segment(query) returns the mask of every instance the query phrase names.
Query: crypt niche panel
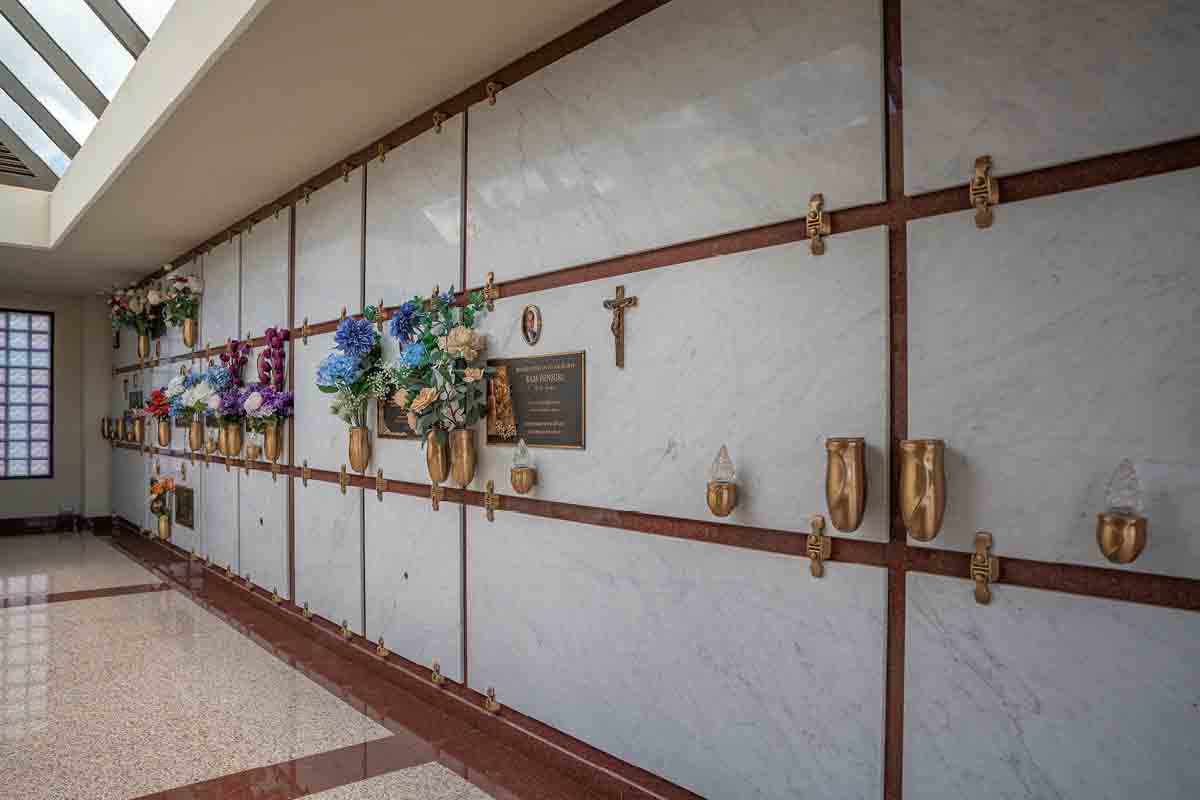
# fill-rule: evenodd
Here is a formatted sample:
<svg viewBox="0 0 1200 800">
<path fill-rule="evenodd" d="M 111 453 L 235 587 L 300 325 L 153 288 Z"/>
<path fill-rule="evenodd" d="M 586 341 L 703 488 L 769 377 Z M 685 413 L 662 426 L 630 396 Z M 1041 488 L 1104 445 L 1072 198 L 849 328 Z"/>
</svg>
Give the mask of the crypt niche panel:
<svg viewBox="0 0 1200 800">
<path fill-rule="evenodd" d="M 1194 255 L 1200 247 L 1200 169 L 998 207 L 996 226 L 984 232 L 974 228 L 970 211 L 913 222 L 909 230 L 909 430 L 912 436 L 945 440 L 946 505 L 944 523 L 932 546 L 970 551 L 976 531 L 992 531 L 997 555 L 1110 566 L 1097 543 L 1097 514 L 1126 505 L 1148 521 L 1146 544 L 1132 569 L 1200 578 L 1200 324 L 1200 278 Z M 1128 458 L 1135 480 L 1108 484 L 1117 467 Z"/>
<path fill-rule="evenodd" d="M 284 209 L 277 217 L 267 217 L 242 234 L 241 335 L 251 332 L 251 337 L 261 336 L 268 327 L 286 327 L 288 303 L 288 210 Z"/>
<path fill-rule="evenodd" d="M 479 509 L 470 509 L 469 672 L 472 689 L 495 687 L 500 702 L 709 798 L 878 798 L 882 791 L 882 716 L 886 573 L 876 568 L 832 562 L 822 580 L 811 579 L 804 559 L 500 512 L 492 525 L 476 521 Z"/>
<path fill-rule="evenodd" d="M 976 796 L 984 786 L 988 797 L 1082 798 L 1188 800 L 1200 793 L 1200 761 L 1194 732 L 1200 677 L 1194 666 L 1200 656 L 1200 614 L 1003 585 L 995 588 L 990 606 L 976 604 L 969 580 L 911 573 L 907 577 L 903 795 L 938 800 Z"/>
<path fill-rule="evenodd" d="M 252 469 L 249 473 L 243 472 L 239 478 L 240 565 L 243 576 L 249 576 L 254 583 L 268 590 L 275 590 L 284 597 L 288 594 L 287 547 L 287 481 L 283 476 L 274 482 L 270 473 Z"/>
<path fill-rule="evenodd" d="M 338 471 L 340 465 L 348 462 L 349 424 L 331 412 L 331 405 L 338 395 L 323 393 L 315 384 L 318 366 L 334 348 L 334 335 L 330 333 L 311 337 L 306 345 L 298 336 L 293 343 L 292 356 L 295 360 L 295 415 L 293 423 L 296 427 L 294 464 L 300 465 L 306 460 L 312 468 Z"/>
<path fill-rule="evenodd" d="M 1200 105 L 1196 101 L 1195 75 L 1200 68 L 1200 4 L 1155 0 L 1131 4 L 1114 0 L 1090 0 L 1085 4 L 1016 0 L 1000 3 L 963 3 L 956 0 L 904 0 L 903 9 L 904 122 L 906 191 L 911 194 L 968 182 L 976 156 L 991 154 L 996 174 L 1004 175 L 1200 134 Z"/>
<path fill-rule="evenodd" d="M 496 105 L 474 104 L 469 119 L 468 286 L 482 285 L 489 270 L 499 281 L 766 223 L 804 217 L 810 195 L 823 192 L 827 208 L 843 208 L 883 199 L 881 19 L 878 1 L 852 0 L 832 6 L 783 0 L 674 0 L 500 92 Z"/>
<path fill-rule="evenodd" d="M 390 493 L 380 503 L 372 492 L 365 493 L 366 635 L 373 642 L 382 636 L 389 650 L 430 669 L 436 661 L 444 675 L 455 681 L 462 681 L 462 561 L 461 516 L 456 505 L 445 504 L 435 513 L 428 500 Z"/>
<path fill-rule="evenodd" d="M 481 325 L 488 336 L 489 360 L 586 352 L 586 449 L 531 448 L 537 479 L 534 498 L 706 520 L 715 519 L 706 504 L 707 475 L 723 444 L 735 466 L 739 497 L 728 522 L 791 531 L 808 531 L 812 514 L 830 515 L 826 492 L 827 438 L 860 437 L 865 440 L 866 503 L 860 526 L 850 535 L 886 541 L 887 264 L 885 231 L 876 229 L 835 237 L 824 256 L 813 258 L 804 242 L 499 300 Z M 492 479 L 499 492 L 509 493 L 514 447 L 487 444 L 483 424 L 477 432 L 479 470 L 471 487 L 480 491 Z M 619 287 L 639 304 L 624 311 L 624 368 L 617 368 L 611 312 L 603 305 Z M 540 308 L 540 338 L 532 348 L 521 330 L 527 305 Z"/>
<path fill-rule="evenodd" d="M 307 603 L 310 611 L 340 625 L 344 620 L 355 633 L 363 634 L 363 563 L 362 536 L 363 490 L 350 488 L 344 495 L 337 484 L 310 480 L 306 486 L 296 479 L 294 500 L 295 530 L 295 602 L 302 606 Z"/>
<path fill-rule="evenodd" d="M 240 555 L 239 506 L 239 474 L 235 469 L 227 471 L 224 465 L 216 463 L 200 467 L 205 471 L 203 479 L 205 491 L 199 496 L 200 514 L 203 526 L 205 553 L 216 567 L 230 567 L 237 573 L 241 573 Z"/>
<path fill-rule="evenodd" d="M 305 318 L 314 323 L 335 319 L 345 307 L 349 313 L 357 313 L 361 308 L 361 253 L 363 168 L 350 172 L 348 181 L 336 180 L 311 194 L 308 200 L 299 200 L 295 206 L 295 324 L 299 327 Z"/>
<path fill-rule="evenodd" d="M 207 343 L 215 347 L 224 344 L 228 338 L 240 338 L 239 325 L 239 301 L 240 293 L 239 254 L 240 244 L 238 236 L 231 241 L 217 245 L 205 256 L 204 271 L 205 286 L 200 308 L 201 321 L 198 348 L 202 348 Z"/>
</svg>

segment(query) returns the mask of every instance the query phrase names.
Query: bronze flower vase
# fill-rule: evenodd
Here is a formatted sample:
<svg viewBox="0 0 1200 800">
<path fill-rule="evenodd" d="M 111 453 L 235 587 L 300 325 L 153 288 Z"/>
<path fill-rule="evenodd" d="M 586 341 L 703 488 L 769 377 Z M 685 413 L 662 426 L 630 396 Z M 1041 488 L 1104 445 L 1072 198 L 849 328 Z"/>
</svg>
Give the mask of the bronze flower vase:
<svg viewBox="0 0 1200 800">
<path fill-rule="evenodd" d="M 476 462 L 475 433 L 473 429 L 457 429 L 449 432 L 451 459 L 451 470 L 454 481 L 463 487 L 467 486 L 474 478 L 476 470 Z"/>
<path fill-rule="evenodd" d="M 370 428 L 357 426 L 349 429 L 349 461 L 353 470 L 360 473 L 364 473 L 369 465 L 371 454 Z"/>
<path fill-rule="evenodd" d="M 274 463 L 278 462 L 280 455 L 280 429 L 277 422 L 273 421 L 267 423 L 263 434 L 264 442 L 264 450 L 267 460 Z"/>
<path fill-rule="evenodd" d="M 115 424 L 115 438 L 119 441 L 125 441 L 127 437 L 127 429 L 125 417 L 120 417 Z"/>
<path fill-rule="evenodd" d="M 445 433 L 435 429 L 428 434 L 426 445 L 426 458 L 428 471 L 431 481 L 438 484 L 443 483 L 449 475 L 450 467 L 450 455 L 448 442 Z"/>
<path fill-rule="evenodd" d="M 144 418 L 140 417 L 134 418 L 133 431 L 134 442 L 138 444 L 144 444 L 145 440 L 145 423 Z"/>
<path fill-rule="evenodd" d="M 171 443 L 171 425 L 168 419 L 161 419 L 158 423 L 157 433 L 158 445 L 163 448 L 169 447 Z"/>
<path fill-rule="evenodd" d="M 146 359 L 150 353 L 150 336 L 146 333 L 139 333 L 137 341 L 137 353 L 140 360 Z"/>
<path fill-rule="evenodd" d="M 198 327 L 195 319 L 188 318 L 183 321 L 182 330 L 182 337 L 184 345 L 190 349 L 195 347 L 197 340 Z"/>
<path fill-rule="evenodd" d="M 169 513 L 163 513 L 158 516 L 158 535 L 161 540 L 169 540 L 171 535 L 171 519 Z"/>
<path fill-rule="evenodd" d="M 222 436 L 224 447 L 222 451 L 225 456 L 230 458 L 238 456 L 241 453 L 243 445 L 243 430 L 240 422 L 225 422 L 222 427 Z"/>
<path fill-rule="evenodd" d="M 194 452 L 198 452 L 204 447 L 204 426 L 202 420 L 194 419 L 190 423 L 188 435 L 188 447 Z"/>
</svg>

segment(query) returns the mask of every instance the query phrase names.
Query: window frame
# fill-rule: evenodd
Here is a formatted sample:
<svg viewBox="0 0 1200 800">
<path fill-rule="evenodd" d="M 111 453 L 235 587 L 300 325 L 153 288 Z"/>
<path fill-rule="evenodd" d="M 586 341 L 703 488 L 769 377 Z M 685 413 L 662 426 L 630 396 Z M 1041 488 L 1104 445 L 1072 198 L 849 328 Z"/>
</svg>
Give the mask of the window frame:
<svg viewBox="0 0 1200 800">
<path fill-rule="evenodd" d="M 47 480 L 55 477 L 55 410 L 54 397 L 57 381 L 55 371 L 56 321 L 55 312 L 49 310 L 12 308 L 0 306 L 0 313 L 13 313 L 43 316 L 49 318 L 49 347 L 47 351 L 49 355 L 48 415 L 48 472 L 42 476 L 32 474 L 15 476 L 9 475 L 7 465 L 9 460 L 6 451 L 3 457 L 5 464 L 5 474 L 0 477 L 0 481 Z M 6 393 L 5 401 L 0 405 L 9 408 L 7 392 L 11 390 L 11 385 L 6 382 L 4 386 Z M 6 435 L 1 441 L 6 450 L 9 441 Z M 10 352 L 7 339 L 3 348 L 6 354 Z M 2 424 L 7 426 L 10 421 L 6 413 Z M 4 331 L 11 335 L 12 328 L 5 326 Z M 7 358 L 2 368 L 6 369 L 10 366 Z M 33 335 L 32 324 L 29 333 Z M 32 462 L 34 458 L 30 457 L 27 461 Z M 28 388 L 32 390 L 33 386 L 29 384 Z M 33 352 L 31 347 L 28 352 Z M 28 442 L 32 444 L 32 438 Z"/>
</svg>

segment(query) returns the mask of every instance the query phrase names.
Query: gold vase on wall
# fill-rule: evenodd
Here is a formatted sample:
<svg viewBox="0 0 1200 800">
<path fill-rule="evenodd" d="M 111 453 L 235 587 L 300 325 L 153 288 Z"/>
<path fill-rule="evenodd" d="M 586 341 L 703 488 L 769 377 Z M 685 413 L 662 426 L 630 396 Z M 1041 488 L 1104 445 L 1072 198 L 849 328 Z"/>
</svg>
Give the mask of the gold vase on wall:
<svg viewBox="0 0 1200 800">
<path fill-rule="evenodd" d="M 133 428 L 133 439 L 135 443 L 144 444 L 145 440 L 145 421 L 143 417 L 138 417 L 134 419 Z"/>
<path fill-rule="evenodd" d="M 280 455 L 281 446 L 280 427 L 276 421 L 267 422 L 263 435 L 264 439 L 264 450 L 267 460 L 273 463 L 278 462 Z"/>
<path fill-rule="evenodd" d="M 467 486 L 474 478 L 476 471 L 475 433 L 473 429 L 457 429 L 449 432 L 451 461 L 451 470 L 454 481 L 463 487 Z"/>
<path fill-rule="evenodd" d="M 182 336 L 184 345 L 189 348 L 194 348 L 197 342 L 197 335 L 198 331 L 197 320 L 188 318 L 184 320 L 182 327 Z"/>
<path fill-rule="evenodd" d="M 942 525 L 946 502 L 946 491 L 944 465 L 944 441 L 926 438 L 926 440 L 905 440 L 900 443 L 901 456 L 900 497 L 902 518 L 910 536 L 920 541 L 930 541 L 938 535 Z"/>
<path fill-rule="evenodd" d="M 826 483 L 826 499 L 831 522 L 836 529 L 842 532 L 853 532 L 860 527 L 865 509 L 867 486 L 865 468 L 865 440 L 861 437 L 841 437 L 826 439 L 827 460 Z"/>
<path fill-rule="evenodd" d="M 350 427 L 349 436 L 349 461 L 352 469 L 360 473 L 364 473 L 369 465 L 371 454 L 370 428 L 360 426 Z"/>
<path fill-rule="evenodd" d="M 446 480 L 449 475 L 450 467 L 450 455 L 448 443 L 445 432 L 434 430 L 427 435 L 426 448 L 426 457 L 428 473 L 432 482 L 440 484 Z"/>
<path fill-rule="evenodd" d="M 144 360 L 150 355 L 150 338 L 149 334 L 139 333 L 137 341 L 137 352 L 139 359 Z"/>
<path fill-rule="evenodd" d="M 115 424 L 115 438 L 119 441 L 124 441 L 127 437 L 127 429 L 125 417 L 120 417 Z"/>
<path fill-rule="evenodd" d="M 204 428 L 203 421 L 198 419 L 193 419 L 189 425 L 188 440 L 188 447 L 194 452 L 200 451 L 204 445 Z"/>
<path fill-rule="evenodd" d="M 225 456 L 230 458 L 235 457 L 240 454 L 243 446 L 243 430 L 240 422 L 227 422 L 222 425 L 222 441 L 224 446 L 222 451 Z"/>
<path fill-rule="evenodd" d="M 161 540 L 169 540 L 171 535 L 171 519 L 169 514 L 163 513 L 158 516 L 158 535 Z"/>
<path fill-rule="evenodd" d="M 163 448 L 169 447 L 171 443 L 171 425 L 168 419 L 163 419 L 158 421 L 157 432 L 158 445 Z"/>
</svg>

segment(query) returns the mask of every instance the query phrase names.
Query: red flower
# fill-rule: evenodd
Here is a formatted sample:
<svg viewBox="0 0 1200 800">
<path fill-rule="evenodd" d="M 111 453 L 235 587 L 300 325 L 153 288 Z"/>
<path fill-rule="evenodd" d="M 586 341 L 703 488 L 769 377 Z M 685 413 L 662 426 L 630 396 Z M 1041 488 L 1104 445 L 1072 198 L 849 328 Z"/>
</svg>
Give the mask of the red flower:
<svg viewBox="0 0 1200 800">
<path fill-rule="evenodd" d="M 163 390 L 161 389 L 154 389 L 151 393 L 145 405 L 145 411 L 156 418 L 161 420 L 169 418 L 169 402 Z"/>
</svg>

